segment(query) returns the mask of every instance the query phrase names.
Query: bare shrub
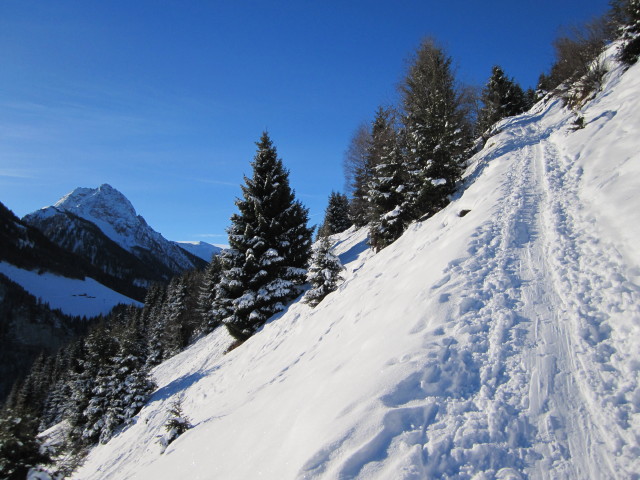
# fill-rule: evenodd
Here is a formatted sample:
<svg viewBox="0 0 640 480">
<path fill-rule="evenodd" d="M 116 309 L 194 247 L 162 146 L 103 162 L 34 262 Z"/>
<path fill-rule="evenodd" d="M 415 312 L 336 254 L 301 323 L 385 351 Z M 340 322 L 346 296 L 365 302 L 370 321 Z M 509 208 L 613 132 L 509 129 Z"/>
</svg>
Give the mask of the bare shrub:
<svg viewBox="0 0 640 480">
<path fill-rule="evenodd" d="M 604 77 L 607 72 L 605 64 L 601 60 L 593 63 L 585 74 L 572 84 L 563 97 L 570 108 L 575 109 L 579 108 L 583 105 L 602 89 Z"/>
<path fill-rule="evenodd" d="M 590 72 L 592 64 L 602 51 L 605 44 L 612 36 L 611 26 L 605 17 L 599 17 L 582 26 L 570 28 L 565 34 L 557 38 L 553 43 L 556 59 L 549 76 L 549 83 L 554 88 L 563 84 L 567 85 L 578 80 Z"/>
</svg>

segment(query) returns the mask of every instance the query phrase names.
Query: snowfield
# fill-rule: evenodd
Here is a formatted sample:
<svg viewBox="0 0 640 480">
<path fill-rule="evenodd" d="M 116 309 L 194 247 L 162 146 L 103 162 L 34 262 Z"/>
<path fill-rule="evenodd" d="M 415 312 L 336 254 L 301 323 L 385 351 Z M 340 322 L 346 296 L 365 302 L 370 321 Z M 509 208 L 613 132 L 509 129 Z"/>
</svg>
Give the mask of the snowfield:
<svg viewBox="0 0 640 480">
<path fill-rule="evenodd" d="M 68 315 L 91 318 L 110 312 L 117 304 L 132 304 L 138 306 L 143 305 L 139 302 L 114 291 L 93 279 L 89 277 L 82 279 L 75 279 L 64 277 L 48 272 L 40 273 L 19 268 L 6 262 L 0 262 L 0 272 L 19 285 L 25 290 L 48 305 L 53 309 L 58 309 Z"/>
<path fill-rule="evenodd" d="M 464 192 L 436 216 L 412 226 L 397 242 L 375 255 L 366 247 L 366 232 L 350 230 L 333 238 L 345 267 L 345 282 L 314 309 L 296 302 L 240 347 L 224 355 L 232 340 L 224 329 L 217 330 L 153 371 L 159 388 L 131 426 L 107 443 L 94 449 L 75 479 L 409 479 L 446 478 L 479 479 L 640 479 L 640 217 L 640 64 L 625 73 L 613 63 L 603 92 L 583 108 L 586 128 L 573 131 L 575 116 L 553 98 L 525 114 L 505 120 L 483 150 L 470 160 Z M 184 410 L 194 426 L 162 452 L 158 443 L 171 401 L 182 396 Z"/>
</svg>

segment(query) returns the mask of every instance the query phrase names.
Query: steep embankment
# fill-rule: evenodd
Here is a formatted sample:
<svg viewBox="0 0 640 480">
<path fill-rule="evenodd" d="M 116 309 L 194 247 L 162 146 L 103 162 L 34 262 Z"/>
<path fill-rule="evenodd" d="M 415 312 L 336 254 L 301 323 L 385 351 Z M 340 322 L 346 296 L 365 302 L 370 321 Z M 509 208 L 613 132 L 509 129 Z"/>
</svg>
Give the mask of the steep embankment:
<svg viewBox="0 0 640 480">
<path fill-rule="evenodd" d="M 609 74 L 604 91 L 583 109 L 586 127 L 573 132 L 574 115 L 553 99 L 518 117 L 509 119 L 470 164 L 465 192 L 436 216 L 412 226 L 401 239 L 375 256 L 366 250 L 363 233 L 347 233 L 337 239 L 337 250 L 347 264 L 345 283 L 314 310 L 297 303 L 234 352 L 221 355 L 231 339 L 221 329 L 159 367 L 155 372 L 160 388 L 132 427 L 93 451 L 76 478 L 270 478 L 274 479 L 313 478 L 483 478 L 633 478 L 640 470 L 640 396 L 637 348 L 640 338 L 640 248 L 635 240 L 640 224 L 640 159 L 637 146 L 640 135 L 640 64 L 623 75 L 618 67 Z M 169 400 L 181 395 L 185 411 L 195 426 L 161 453 L 156 437 L 161 434 Z"/>
</svg>

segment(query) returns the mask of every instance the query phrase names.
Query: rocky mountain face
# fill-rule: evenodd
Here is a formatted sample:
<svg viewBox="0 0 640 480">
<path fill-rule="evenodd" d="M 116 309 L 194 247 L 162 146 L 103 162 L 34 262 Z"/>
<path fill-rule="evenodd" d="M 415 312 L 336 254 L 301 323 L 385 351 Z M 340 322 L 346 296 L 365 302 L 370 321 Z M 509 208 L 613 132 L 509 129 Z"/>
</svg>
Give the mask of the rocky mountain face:
<svg viewBox="0 0 640 480">
<path fill-rule="evenodd" d="M 107 275 L 120 279 L 127 290 L 126 294 L 138 299 L 150 282 L 166 282 L 173 276 L 191 268 L 202 268 L 207 262 L 176 245 L 151 228 L 141 216 L 137 214 L 130 201 L 121 193 L 109 185 L 105 184 L 97 188 L 78 188 L 65 196 L 54 205 L 43 208 L 24 217 L 24 222 L 40 230 L 46 237 L 59 246 L 79 256 Z"/>
</svg>

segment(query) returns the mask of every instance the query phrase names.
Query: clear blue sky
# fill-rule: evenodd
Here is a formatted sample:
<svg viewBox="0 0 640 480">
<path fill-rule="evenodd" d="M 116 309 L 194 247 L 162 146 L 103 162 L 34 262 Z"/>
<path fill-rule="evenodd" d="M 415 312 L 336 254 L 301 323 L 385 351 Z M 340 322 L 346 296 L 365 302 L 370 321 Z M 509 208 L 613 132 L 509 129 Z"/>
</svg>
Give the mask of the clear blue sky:
<svg viewBox="0 0 640 480">
<path fill-rule="evenodd" d="M 302 202 L 311 209 L 312 222 L 320 224 L 329 192 L 343 189 L 342 156 L 356 125 L 369 120 L 378 105 L 397 101 L 396 89 L 410 57 L 424 36 L 434 36 L 454 59 L 459 80 L 482 86 L 496 63 L 525 87 L 534 86 L 540 73 L 547 70 L 552 60 L 552 41 L 561 26 L 587 20 L 606 11 L 608 0 L 446 0 L 314 0 L 279 1 L 211 0 L 99 0 L 57 1 L 1 0 L 0 13 L 0 201 L 20 216 L 53 203 L 77 186 L 94 187 L 107 182 L 124 193 L 151 226 L 170 239 L 226 243 L 225 232 L 244 174 L 249 174 L 258 136 L 267 128 L 291 176 L 291 183 Z"/>
</svg>

